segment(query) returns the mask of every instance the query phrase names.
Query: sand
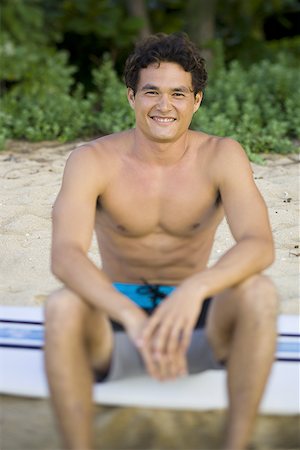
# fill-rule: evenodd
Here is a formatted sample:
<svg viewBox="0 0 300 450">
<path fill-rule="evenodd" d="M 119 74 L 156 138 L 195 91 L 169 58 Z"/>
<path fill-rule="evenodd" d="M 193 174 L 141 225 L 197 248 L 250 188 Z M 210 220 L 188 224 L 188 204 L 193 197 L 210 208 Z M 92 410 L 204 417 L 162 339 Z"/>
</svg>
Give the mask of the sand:
<svg viewBox="0 0 300 450">
<path fill-rule="evenodd" d="M 224 423 L 224 412 L 220 411 L 206 412 L 186 412 L 129 408 L 103 407 L 97 407 L 95 417 L 95 449 L 100 450 L 211 450 L 221 449 L 221 439 Z M 5 399 L 0 397 L 1 403 L 3 405 L 1 450 L 63 450 L 50 409 L 49 402 L 42 400 L 25 401 L 19 398 L 9 398 Z M 249 450 L 299 450 L 300 446 L 299 417 L 294 416 L 259 416 L 257 422 Z"/>
<path fill-rule="evenodd" d="M 35 305 L 43 303 L 47 294 L 60 285 L 50 273 L 49 260 L 51 237 L 51 208 L 59 190 L 65 162 L 71 150 L 82 143 L 78 142 L 65 145 L 49 142 L 34 144 L 22 142 L 10 142 L 6 150 L 0 153 L 0 168 L 1 188 L 0 192 L 1 224 L 0 256 L 1 290 L 0 304 L 17 305 Z M 98 449 L 150 449 L 163 450 L 176 449 L 185 450 L 218 448 L 224 414 L 220 412 L 205 413 L 157 411 L 128 408 L 97 408 L 96 419 L 96 441 Z M 262 166 L 252 164 L 255 180 L 267 203 L 276 246 L 276 262 L 266 271 L 277 285 L 280 298 L 280 313 L 299 314 L 299 197 L 299 158 L 295 155 L 282 156 L 276 155 L 266 155 L 266 164 Z M 0 449 L 5 450 L 57 450 L 61 448 L 50 410 L 49 402 L 45 400 L 27 400 L 9 397 L 1 397 L 1 431 Z M 297 417 L 275 417 L 259 416 L 252 442 L 252 449 L 300 449 L 299 422 Z M 221 226 L 217 235 L 210 262 L 214 262 L 233 242 L 225 221 Z M 89 255 L 97 264 L 101 264 L 94 239 Z"/>
</svg>

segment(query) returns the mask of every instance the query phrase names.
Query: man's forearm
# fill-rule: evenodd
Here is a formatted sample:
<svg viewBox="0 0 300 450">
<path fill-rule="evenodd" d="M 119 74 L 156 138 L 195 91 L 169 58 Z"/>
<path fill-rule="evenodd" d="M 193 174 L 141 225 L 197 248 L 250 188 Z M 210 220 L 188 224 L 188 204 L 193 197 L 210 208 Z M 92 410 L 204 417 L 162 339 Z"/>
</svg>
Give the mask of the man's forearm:
<svg viewBox="0 0 300 450">
<path fill-rule="evenodd" d="M 59 255 L 53 255 L 52 260 L 52 272 L 58 278 L 70 289 L 80 296 L 90 305 L 100 309 L 115 321 L 124 324 L 129 313 L 137 312 L 139 308 L 125 296 L 120 293 L 114 288 L 110 279 L 101 269 L 97 268 L 93 262 L 79 249 L 69 247 L 64 249 L 60 249 Z"/>
<path fill-rule="evenodd" d="M 198 289 L 203 298 L 209 297 L 214 295 L 241 282 L 251 276 L 262 271 L 270 265 L 274 259 L 274 254 L 272 242 L 255 238 L 245 238 L 235 245 L 228 251 L 211 267 L 185 280 L 184 284 L 190 285 L 192 289 Z"/>
</svg>

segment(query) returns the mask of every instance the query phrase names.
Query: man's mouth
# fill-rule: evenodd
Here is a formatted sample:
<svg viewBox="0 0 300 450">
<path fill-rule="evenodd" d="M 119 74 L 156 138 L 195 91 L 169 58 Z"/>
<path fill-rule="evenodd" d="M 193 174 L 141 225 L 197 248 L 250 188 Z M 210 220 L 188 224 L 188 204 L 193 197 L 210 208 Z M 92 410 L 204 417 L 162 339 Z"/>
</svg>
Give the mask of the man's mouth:
<svg viewBox="0 0 300 450">
<path fill-rule="evenodd" d="M 175 121 L 177 119 L 170 117 L 166 117 L 154 116 L 150 116 L 151 118 L 152 119 L 157 122 L 162 123 L 171 123 Z"/>
</svg>

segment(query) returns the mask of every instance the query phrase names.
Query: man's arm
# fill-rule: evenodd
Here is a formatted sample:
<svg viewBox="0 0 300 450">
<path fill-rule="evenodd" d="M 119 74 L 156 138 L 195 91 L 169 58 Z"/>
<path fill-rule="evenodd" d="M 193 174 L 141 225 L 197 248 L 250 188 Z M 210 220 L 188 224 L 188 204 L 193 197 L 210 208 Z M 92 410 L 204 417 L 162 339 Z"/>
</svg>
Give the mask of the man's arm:
<svg viewBox="0 0 300 450">
<path fill-rule="evenodd" d="M 145 328 L 140 342 L 140 346 L 154 345 L 159 358 L 164 352 L 171 354 L 178 350 L 178 345 L 184 353 L 190 342 L 192 331 L 205 299 L 239 283 L 251 276 L 262 271 L 272 263 L 274 258 L 274 252 L 273 241 L 266 206 L 254 182 L 251 167 L 243 150 L 239 144 L 229 138 L 220 141 L 214 161 L 211 172 L 221 196 L 227 220 L 236 244 L 228 251 L 211 267 L 187 279 L 172 293 L 168 299 L 159 306 Z"/>
<path fill-rule="evenodd" d="M 215 161 L 213 170 L 216 175 L 216 183 L 220 192 L 222 202 L 225 212 L 225 216 L 236 244 L 228 251 L 210 268 L 195 276 L 195 281 L 201 284 L 205 297 L 213 295 L 244 280 L 249 277 L 266 269 L 274 261 L 274 244 L 266 205 L 254 181 L 251 166 L 243 149 L 238 143 L 230 139 L 225 139 L 219 142 L 218 156 Z"/>
<path fill-rule="evenodd" d="M 107 181 L 107 173 L 109 173 L 108 160 L 99 154 L 99 150 L 92 146 L 86 146 L 72 152 L 66 165 L 61 189 L 55 203 L 53 210 L 53 226 L 51 263 L 53 273 L 69 288 L 91 305 L 104 311 L 110 317 L 128 327 L 127 320 L 132 321 L 132 317 L 137 317 L 141 320 L 145 320 L 145 314 L 126 297 L 121 294 L 115 289 L 106 274 L 88 258 L 87 253 L 91 242 L 95 219 L 96 204 L 98 196 L 104 192 Z"/>
</svg>

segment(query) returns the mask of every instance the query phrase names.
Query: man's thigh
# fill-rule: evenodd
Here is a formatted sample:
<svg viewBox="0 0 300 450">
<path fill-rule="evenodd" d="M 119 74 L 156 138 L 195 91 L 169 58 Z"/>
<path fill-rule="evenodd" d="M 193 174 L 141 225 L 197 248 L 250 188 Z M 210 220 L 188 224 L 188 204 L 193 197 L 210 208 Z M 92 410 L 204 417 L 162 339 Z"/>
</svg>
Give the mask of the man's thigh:
<svg viewBox="0 0 300 450">
<path fill-rule="evenodd" d="M 277 295 L 272 281 L 265 275 L 258 274 L 250 277 L 236 286 L 225 290 L 213 298 L 207 315 L 206 324 L 206 335 L 218 359 L 226 359 L 230 348 L 233 333 L 238 321 L 253 317 L 262 317 L 268 309 L 276 312 L 276 301 Z"/>
</svg>

